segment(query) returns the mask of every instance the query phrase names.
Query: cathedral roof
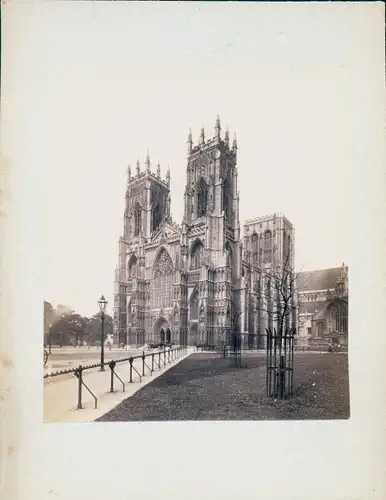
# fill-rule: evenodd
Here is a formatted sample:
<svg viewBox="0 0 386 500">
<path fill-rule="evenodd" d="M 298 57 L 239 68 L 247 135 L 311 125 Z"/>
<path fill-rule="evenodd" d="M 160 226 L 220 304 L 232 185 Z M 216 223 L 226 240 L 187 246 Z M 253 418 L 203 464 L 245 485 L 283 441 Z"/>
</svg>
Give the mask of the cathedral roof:
<svg viewBox="0 0 386 500">
<path fill-rule="evenodd" d="M 336 280 L 340 277 L 342 268 L 338 266 L 337 268 L 333 268 L 303 272 L 299 273 L 296 281 L 297 289 L 300 292 L 323 290 L 329 289 L 332 290 L 336 287 Z"/>
</svg>

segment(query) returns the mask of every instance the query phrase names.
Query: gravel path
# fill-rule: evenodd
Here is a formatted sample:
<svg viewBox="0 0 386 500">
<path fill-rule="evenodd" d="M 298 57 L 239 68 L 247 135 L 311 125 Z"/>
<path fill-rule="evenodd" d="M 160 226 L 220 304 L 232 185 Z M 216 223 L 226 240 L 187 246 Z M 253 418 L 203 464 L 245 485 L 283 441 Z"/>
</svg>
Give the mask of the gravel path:
<svg viewBox="0 0 386 500">
<path fill-rule="evenodd" d="M 266 398 L 265 393 L 266 367 L 264 354 L 248 354 L 243 359 L 244 368 L 234 368 L 230 360 L 220 358 L 215 354 L 199 353 L 190 356 L 138 392 L 98 419 L 98 421 L 157 421 L 180 420 L 273 420 L 296 419 L 349 419 L 348 358 L 346 354 L 323 354 L 301 353 L 295 354 L 295 393 L 292 399 L 284 401 L 274 401 Z"/>
</svg>

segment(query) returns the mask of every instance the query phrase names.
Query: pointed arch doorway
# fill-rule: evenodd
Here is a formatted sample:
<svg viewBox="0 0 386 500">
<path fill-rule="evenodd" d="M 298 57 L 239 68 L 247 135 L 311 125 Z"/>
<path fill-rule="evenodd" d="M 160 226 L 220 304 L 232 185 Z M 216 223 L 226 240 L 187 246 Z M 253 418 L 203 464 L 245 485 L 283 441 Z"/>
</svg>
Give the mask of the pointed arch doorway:
<svg viewBox="0 0 386 500">
<path fill-rule="evenodd" d="M 171 333 L 170 326 L 168 322 L 165 318 L 162 317 L 157 319 L 154 325 L 154 336 L 155 342 L 158 342 L 162 344 L 167 343 L 171 343 Z"/>
</svg>

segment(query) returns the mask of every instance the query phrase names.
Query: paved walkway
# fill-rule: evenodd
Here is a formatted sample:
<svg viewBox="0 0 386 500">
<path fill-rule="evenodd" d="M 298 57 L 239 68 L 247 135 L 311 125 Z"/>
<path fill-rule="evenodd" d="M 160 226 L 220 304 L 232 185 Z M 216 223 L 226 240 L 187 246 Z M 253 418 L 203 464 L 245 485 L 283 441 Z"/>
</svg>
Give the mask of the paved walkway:
<svg viewBox="0 0 386 500">
<path fill-rule="evenodd" d="M 44 380 L 44 422 L 90 422 L 100 417 L 109 411 L 122 401 L 136 393 L 140 389 L 194 352 L 192 348 L 188 348 L 186 354 L 178 358 L 173 362 L 164 366 L 162 361 L 160 371 L 156 364 L 152 376 L 149 369 L 145 366 L 145 375 L 140 383 L 139 377 L 133 369 L 133 383 L 129 383 L 130 366 L 128 362 L 118 363 L 114 369 L 125 384 L 125 392 L 122 391 L 122 383 L 114 376 L 114 393 L 110 393 L 110 386 L 111 374 L 110 369 L 107 365 L 105 372 L 100 372 L 98 368 L 87 370 L 83 373 L 83 380 L 97 398 L 97 409 L 94 408 L 94 399 L 83 385 L 82 392 L 82 409 L 77 410 L 78 394 L 78 380 L 73 373 L 50 378 Z M 133 365 L 142 376 L 142 359 L 135 359 Z M 147 365 L 151 368 L 151 356 L 146 358 Z M 158 362 L 158 353 L 155 357 L 155 362 Z"/>
</svg>

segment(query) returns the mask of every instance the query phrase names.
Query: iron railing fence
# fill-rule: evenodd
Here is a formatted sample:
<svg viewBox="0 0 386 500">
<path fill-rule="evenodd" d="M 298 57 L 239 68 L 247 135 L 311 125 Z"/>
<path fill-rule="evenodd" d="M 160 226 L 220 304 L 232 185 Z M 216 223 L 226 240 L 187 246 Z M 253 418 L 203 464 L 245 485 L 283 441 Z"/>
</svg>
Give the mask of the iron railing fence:
<svg viewBox="0 0 386 500">
<path fill-rule="evenodd" d="M 141 382 L 146 373 L 151 376 L 157 369 L 161 370 L 165 366 L 177 360 L 187 353 L 187 346 L 180 346 L 173 348 L 165 348 L 154 352 L 145 353 L 145 351 L 140 355 L 103 362 L 103 366 L 108 366 L 110 369 L 110 387 L 109 392 L 115 392 L 114 385 L 115 378 L 122 384 L 122 392 L 125 392 L 125 384 L 121 377 L 116 373 L 115 369 L 118 364 L 129 363 L 129 379 L 128 383 L 134 383 L 134 376 Z M 84 387 L 94 399 L 95 410 L 97 407 L 97 397 L 84 381 L 83 376 L 85 371 L 103 367 L 101 362 L 85 366 L 79 365 L 78 367 L 45 374 L 44 379 L 56 377 L 68 374 L 74 374 L 78 381 L 78 394 L 77 409 L 82 409 L 83 389 Z M 139 359 L 143 362 L 139 370 L 134 365 L 135 359 Z"/>
</svg>

